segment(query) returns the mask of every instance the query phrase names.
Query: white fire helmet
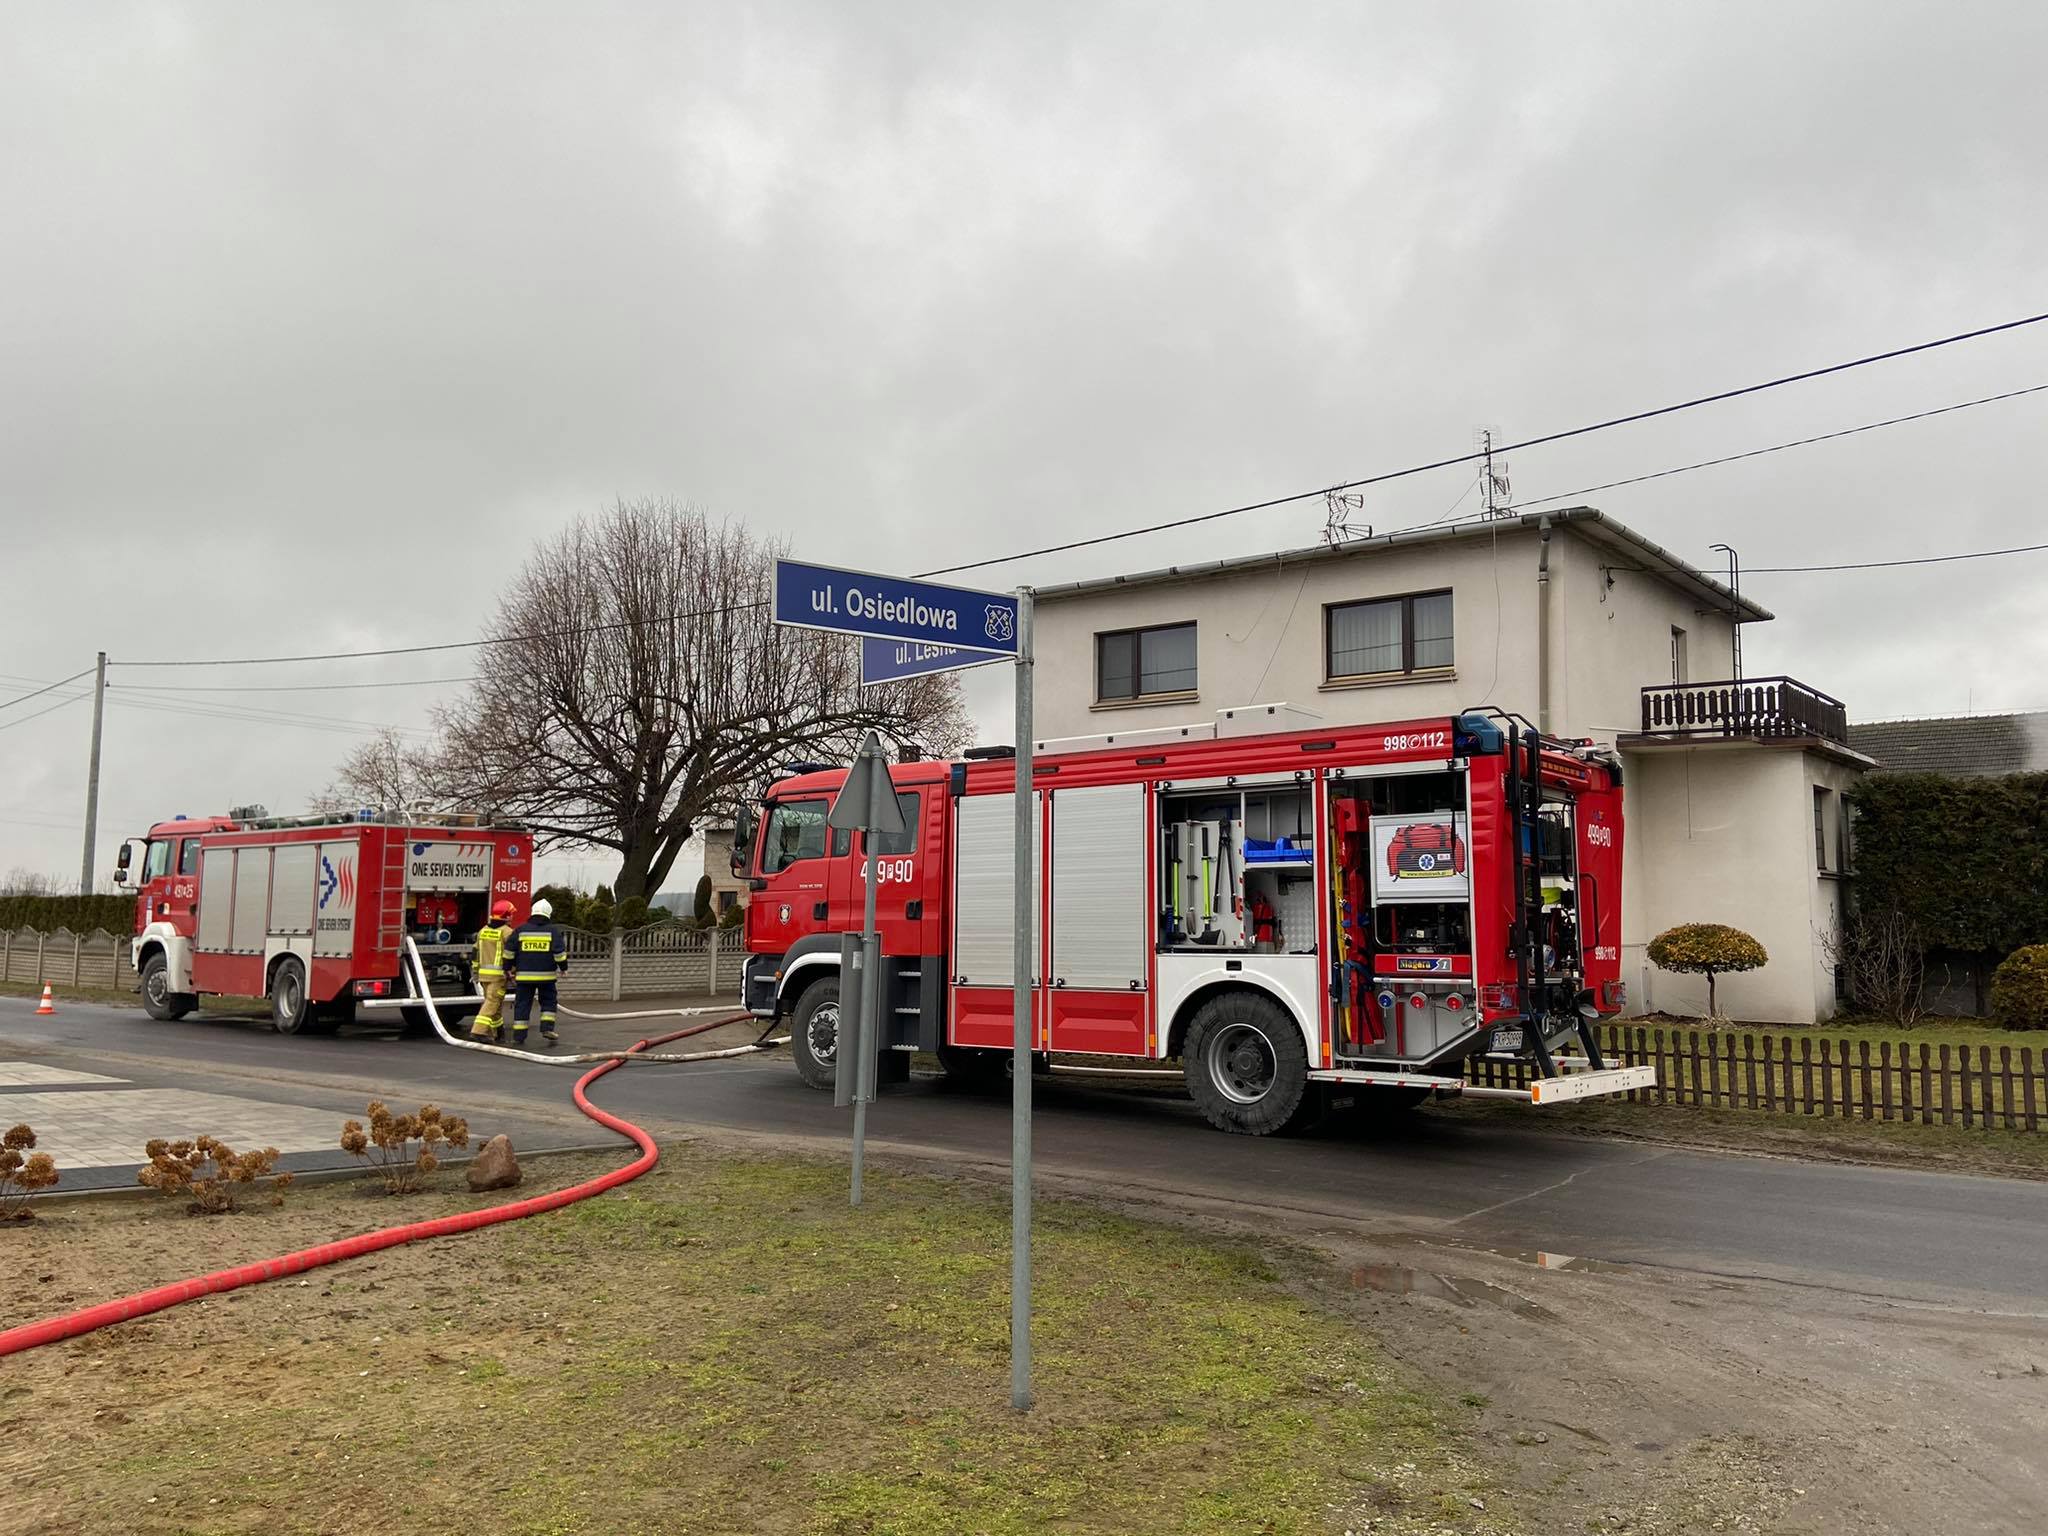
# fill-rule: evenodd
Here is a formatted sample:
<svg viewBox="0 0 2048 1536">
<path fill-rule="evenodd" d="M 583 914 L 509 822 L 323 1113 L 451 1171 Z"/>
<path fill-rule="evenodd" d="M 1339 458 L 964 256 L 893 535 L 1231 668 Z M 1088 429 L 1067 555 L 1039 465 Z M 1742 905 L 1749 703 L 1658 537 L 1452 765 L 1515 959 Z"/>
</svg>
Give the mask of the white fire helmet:
<svg viewBox="0 0 2048 1536">
<path fill-rule="evenodd" d="M 534 917 L 543 918 L 551 918 L 553 911 L 551 903 L 545 897 L 532 903 L 531 913 Z"/>
</svg>

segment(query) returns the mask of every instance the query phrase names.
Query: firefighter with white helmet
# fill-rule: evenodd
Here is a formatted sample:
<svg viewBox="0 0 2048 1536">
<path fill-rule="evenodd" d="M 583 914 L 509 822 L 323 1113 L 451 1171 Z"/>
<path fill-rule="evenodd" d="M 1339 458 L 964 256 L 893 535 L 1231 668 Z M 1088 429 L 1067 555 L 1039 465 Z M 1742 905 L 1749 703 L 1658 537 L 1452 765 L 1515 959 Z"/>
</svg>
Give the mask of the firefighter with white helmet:
<svg viewBox="0 0 2048 1536">
<path fill-rule="evenodd" d="M 541 1039 L 552 1045 L 556 1040 L 557 978 L 566 971 L 568 960 L 565 935 L 552 924 L 552 904 L 544 898 L 533 902 L 528 920 L 512 932 L 509 943 L 514 993 L 513 1044 L 522 1045 L 527 1037 L 529 1017 L 538 998 Z"/>
<path fill-rule="evenodd" d="M 501 900 L 493 906 L 491 918 L 478 933 L 475 951 L 475 973 L 483 991 L 483 1006 L 473 1023 L 471 1034 L 473 1038 L 502 1040 L 502 1010 L 508 987 L 506 964 L 509 942 L 514 931 L 511 919 L 516 909 L 511 901 Z"/>
</svg>

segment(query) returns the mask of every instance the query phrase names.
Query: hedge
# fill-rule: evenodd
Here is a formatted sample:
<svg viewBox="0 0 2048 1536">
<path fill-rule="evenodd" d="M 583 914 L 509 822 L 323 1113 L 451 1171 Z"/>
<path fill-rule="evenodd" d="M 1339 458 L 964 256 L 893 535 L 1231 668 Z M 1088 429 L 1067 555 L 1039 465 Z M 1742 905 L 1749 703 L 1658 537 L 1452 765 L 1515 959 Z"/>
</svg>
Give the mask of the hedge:
<svg viewBox="0 0 2048 1536">
<path fill-rule="evenodd" d="M 1875 774 L 1849 792 L 1854 811 L 1854 892 L 1858 909 L 1868 912 L 1900 911 L 1912 922 L 1925 946 L 1999 955 L 2048 939 L 2048 772 L 1989 778 L 1957 778 L 1928 774 Z"/>
<path fill-rule="evenodd" d="M 136 902 L 134 895 L 53 896 L 9 894 L 0 896 L 0 930 L 28 928 L 51 933 L 61 928 L 80 935 L 102 928 L 118 936 L 133 932 Z"/>
</svg>

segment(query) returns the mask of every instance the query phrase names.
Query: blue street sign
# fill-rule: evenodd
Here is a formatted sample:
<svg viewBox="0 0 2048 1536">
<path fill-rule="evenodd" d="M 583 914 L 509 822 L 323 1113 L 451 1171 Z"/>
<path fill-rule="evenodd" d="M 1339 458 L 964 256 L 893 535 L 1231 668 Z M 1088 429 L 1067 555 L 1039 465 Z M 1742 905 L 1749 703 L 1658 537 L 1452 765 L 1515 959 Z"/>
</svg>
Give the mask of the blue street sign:
<svg viewBox="0 0 2048 1536">
<path fill-rule="evenodd" d="M 948 646 L 1013 658 L 1018 648 L 1017 600 L 1014 596 L 963 589 L 777 559 L 775 566 L 772 617 L 777 623 L 933 646 Z"/>
<path fill-rule="evenodd" d="M 954 647 L 862 637 L 861 685 L 865 687 L 933 673 L 970 668 L 1009 659 L 998 655 Z"/>
</svg>

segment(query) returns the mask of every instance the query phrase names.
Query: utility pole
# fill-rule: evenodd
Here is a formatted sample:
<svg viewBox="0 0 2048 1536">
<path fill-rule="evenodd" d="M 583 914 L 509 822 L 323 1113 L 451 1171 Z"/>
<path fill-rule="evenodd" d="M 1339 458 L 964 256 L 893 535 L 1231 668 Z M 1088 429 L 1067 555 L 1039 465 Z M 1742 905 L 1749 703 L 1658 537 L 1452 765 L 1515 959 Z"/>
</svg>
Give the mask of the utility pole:
<svg viewBox="0 0 2048 1536">
<path fill-rule="evenodd" d="M 1478 433 L 1482 466 L 1483 505 L 1487 518 L 1497 518 L 1510 515 L 1513 511 L 1510 482 L 1504 460 L 1496 471 L 1493 446 L 1494 431 L 1490 428 L 1481 428 Z"/>
<path fill-rule="evenodd" d="M 80 895 L 91 895 L 93 888 L 99 785 L 107 659 L 106 652 L 98 652 L 97 658 L 93 716 L 91 734 L 80 889 Z"/>
<path fill-rule="evenodd" d="M 1740 576 L 1739 555 L 1732 546 L 1722 543 L 1711 545 L 1712 550 L 1726 552 L 1729 562 L 1729 586 L 1734 599 L 1731 605 L 1731 642 L 1733 681 L 1740 683 L 1742 676 L 1742 646 L 1740 600 Z"/>
</svg>

